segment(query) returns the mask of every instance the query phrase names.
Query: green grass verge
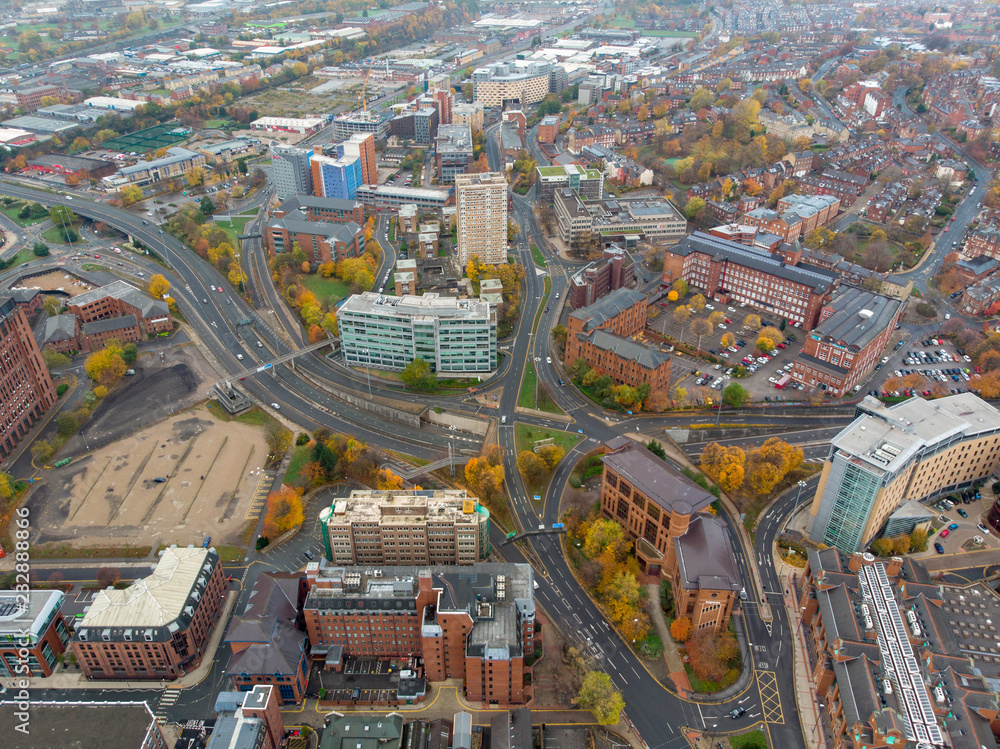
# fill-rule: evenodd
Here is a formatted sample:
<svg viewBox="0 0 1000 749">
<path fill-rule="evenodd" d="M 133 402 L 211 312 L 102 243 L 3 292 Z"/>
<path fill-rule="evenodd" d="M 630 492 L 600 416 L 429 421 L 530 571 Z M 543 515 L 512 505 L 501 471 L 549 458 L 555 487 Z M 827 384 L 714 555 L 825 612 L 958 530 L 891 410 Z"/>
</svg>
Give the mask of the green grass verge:
<svg viewBox="0 0 1000 749">
<path fill-rule="evenodd" d="M 237 237 L 242 234 L 247 223 L 251 222 L 255 216 L 241 216 L 237 215 L 232 217 L 232 223 L 228 220 L 220 220 L 215 222 L 216 226 L 224 230 L 229 236 L 231 246 L 235 249 L 238 249 L 238 242 Z"/>
<path fill-rule="evenodd" d="M 550 413 L 563 415 L 564 411 L 555 403 L 544 384 L 539 383 L 533 362 L 528 362 L 526 368 L 519 395 L 518 403 L 519 407 L 539 410 Z"/>
<path fill-rule="evenodd" d="M 349 295 L 349 285 L 340 279 L 330 278 L 325 278 L 318 274 L 301 275 L 301 283 L 316 296 L 317 300 L 323 303 L 333 304 Z"/>
<path fill-rule="evenodd" d="M 395 221 L 390 219 L 388 229 L 388 239 L 391 243 L 395 241 Z"/>
<path fill-rule="evenodd" d="M 737 735 L 732 735 L 728 737 L 729 744 L 734 749 L 767 749 L 768 746 L 766 738 L 763 732 L 758 729 L 750 732 Z"/>
<path fill-rule="evenodd" d="M 548 301 L 551 290 L 551 277 L 545 277 L 544 282 L 544 289 L 542 298 L 535 315 L 532 326 L 532 334 L 537 333 L 537 330 L 540 318 Z"/>
<path fill-rule="evenodd" d="M 13 258 L 9 265 L 5 269 L 9 269 L 25 263 L 35 258 L 35 257 L 31 249 L 27 248 L 22 248 Z"/>
<path fill-rule="evenodd" d="M 535 264 L 541 267 L 547 267 L 547 261 L 539 249 L 535 244 L 531 244 L 531 253 Z"/>
<path fill-rule="evenodd" d="M 241 547 L 220 545 L 214 545 L 214 547 L 218 553 L 222 562 L 227 563 L 241 561 L 245 552 L 245 548 Z"/>
<path fill-rule="evenodd" d="M 525 450 L 531 450 L 536 441 L 550 438 L 567 453 L 585 437 L 577 433 L 543 428 L 517 423 L 515 427 L 515 436 L 516 448 L 518 455 Z"/>
<path fill-rule="evenodd" d="M 304 445 L 294 447 L 295 448 L 284 478 L 284 482 L 290 485 L 296 482 L 302 469 L 309 460 L 313 446 L 313 441 Z"/>
</svg>

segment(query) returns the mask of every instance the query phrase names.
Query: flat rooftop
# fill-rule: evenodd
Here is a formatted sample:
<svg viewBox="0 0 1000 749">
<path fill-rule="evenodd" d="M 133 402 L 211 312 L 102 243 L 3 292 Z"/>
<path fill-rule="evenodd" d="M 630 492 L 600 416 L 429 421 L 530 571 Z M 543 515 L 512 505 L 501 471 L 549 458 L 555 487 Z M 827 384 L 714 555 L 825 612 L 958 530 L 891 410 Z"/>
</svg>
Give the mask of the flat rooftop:
<svg viewBox="0 0 1000 749">
<path fill-rule="evenodd" d="M 436 293 L 427 293 L 421 296 L 415 295 L 394 296 L 372 292 L 364 292 L 347 298 L 338 310 L 338 315 L 353 313 L 365 315 L 395 317 L 399 316 L 453 318 L 481 318 L 488 319 L 490 315 L 490 305 L 474 300 L 440 296 Z"/>
</svg>

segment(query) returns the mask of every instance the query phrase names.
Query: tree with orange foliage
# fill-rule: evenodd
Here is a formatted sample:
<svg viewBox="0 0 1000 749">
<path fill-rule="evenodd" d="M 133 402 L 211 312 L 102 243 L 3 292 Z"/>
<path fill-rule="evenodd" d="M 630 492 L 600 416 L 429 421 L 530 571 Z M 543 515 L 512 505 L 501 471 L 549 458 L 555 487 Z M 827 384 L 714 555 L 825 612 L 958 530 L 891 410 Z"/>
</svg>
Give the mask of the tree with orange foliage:
<svg viewBox="0 0 1000 749">
<path fill-rule="evenodd" d="M 716 632 L 710 628 L 696 633 L 685 645 L 685 650 L 692 669 L 697 676 L 704 680 L 721 681 L 728 669 L 728 662 L 739 656 L 739 647 L 734 634 L 728 631 Z"/>
<path fill-rule="evenodd" d="M 314 461 L 310 461 L 304 465 L 300 472 L 300 476 L 307 480 L 311 486 L 320 486 L 327 482 L 327 477 L 326 472 L 320 463 Z"/>
<path fill-rule="evenodd" d="M 689 640 L 694 632 L 692 623 L 690 619 L 686 617 L 680 617 L 672 622 L 670 626 L 670 633 L 676 642 L 683 643 Z"/>
<path fill-rule="evenodd" d="M 981 398 L 989 400 L 1000 397 L 1000 370 L 995 370 L 973 377 L 969 383 L 970 390 L 977 392 Z"/>
<path fill-rule="evenodd" d="M 308 337 L 311 344 L 314 344 L 319 342 L 327 337 L 326 333 L 320 325 L 316 324 L 311 324 L 308 329 Z"/>
<path fill-rule="evenodd" d="M 380 490 L 399 490 L 404 488 L 403 483 L 403 479 L 388 469 L 383 469 L 379 470 L 376 480 L 376 488 Z"/>
<path fill-rule="evenodd" d="M 297 526 L 301 525 L 304 520 L 304 514 L 301 496 L 298 491 L 286 485 L 282 485 L 279 490 L 270 492 L 267 498 L 265 520 L 262 535 L 269 539 L 273 539 Z"/>
</svg>

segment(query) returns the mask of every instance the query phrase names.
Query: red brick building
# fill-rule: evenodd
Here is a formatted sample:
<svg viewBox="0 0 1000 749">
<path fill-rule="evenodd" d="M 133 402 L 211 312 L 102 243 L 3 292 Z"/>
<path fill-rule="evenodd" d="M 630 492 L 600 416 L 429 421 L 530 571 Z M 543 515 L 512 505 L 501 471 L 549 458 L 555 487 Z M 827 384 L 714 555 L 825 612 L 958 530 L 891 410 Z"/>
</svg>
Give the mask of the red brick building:
<svg viewBox="0 0 1000 749">
<path fill-rule="evenodd" d="M 467 699 L 502 706 L 523 704 L 531 697 L 531 686 L 525 683 L 530 670 L 523 662 L 535 652 L 536 641 L 532 570 L 525 564 L 492 564 L 426 569 L 411 567 L 384 567 L 373 569 L 331 567 L 314 563 L 307 566 L 307 595 L 303 610 L 313 657 L 325 657 L 333 650 L 348 655 L 376 657 L 423 657 L 425 679 L 463 678 Z"/>
<path fill-rule="evenodd" d="M 137 581 L 124 590 L 109 589 L 98 592 L 85 616 L 78 626 L 72 641 L 73 650 L 86 678 L 92 680 L 173 680 L 198 666 L 224 605 L 228 588 L 219 557 L 214 549 L 172 546 L 164 550 L 152 574 Z"/>
<path fill-rule="evenodd" d="M 0 614 L 0 675 L 11 677 L 34 677 L 51 676 L 57 665 L 57 657 L 66 651 L 71 634 L 60 611 L 64 594 L 57 590 L 32 590 L 28 592 L 27 610 L 12 617 Z M 16 591 L 0 591 L 0 612 L 15 613 L 22 610 L 23 602 Z M 22 662 L 29 670 L 28 674 L 20 670 Z"/>
<path fill-rule="evenodd" d="M 542 118 L 538 125 L 537 135 L 539 143 L 543 143 L 554 144 L 559 134 L 560 122 L 560 117 L 557 115 L 549 115 Z"/>
<path fill-rule="evenodd" d="M 792 378 L 810 387 L 819 388 L 834 396 L 843 396 L 853 393 L 854 389 L 874 368 L 881 358 L 903 310 L 903 302 L 853 287 L 844 287 L 822 308 L 818 325 L 807 335 L 802 352 L 794 359 Z"/>
<path fill-rule="evenodd" d="M 760 207 L 744 215 L 743 223 L 752 226 L 757 226 L 762 230 L 780 236 L 785 242 L 791 242 L 806 235 L 815 228 L 826 224 L 836 216 L 840 208 L 840 200 L 833 195 L 819 194 L 815 195 L 792 195 L 780 199 L 775 210 Z"/>
<path fill-rule="evenodd" d="M 602 259 L 589 264 L 572 275 L 569 280 L 567 297 L 571 307 L 575 309 L 589 305 L 613 291 L 623 287 L 631 287 L 635 282 L 635 264 L 630 254 L 622 248 L 615 245 L 603 250 Z"/>
<path fill-rule="evenodd" d="M 15 92 L 18 107 L 25 113 L 32 112 L 40 107 L 42 98 L 49 97 L 60 99 L 64 92 L 62 87 L 55 85 L 44 85 L 39 85 L 19 87 Z"/>
<path fill-rule="evenodd" d="M 292 252 L 294 244 L 298 243 L 312 263 L 336 262 L 347 259 L 360 257 L 363 251 L 363 230 L 357 223 L 350 221 L 343 223 L 332 223 L 308 220 L 301 208 L 278 218 L 272 218 L 264 232 L 268 250 L 273 253 Z"/>
<path fill-rule="evenodd" d="M 647 299 L 645 295 L 632 289 L 621 288 L 612 292 L 589 306 L 575 310 L 568 316 L 567 331 L 566 362 L 571 364 L 582 356 L 579 334 L 585 335 L 595 330 L 601 329 L 621 337 L 631 337 L 643 331 L 646 324 Z"/>
<path fill-rule="evenodd" d="M 789 262 L 785 255 L 743 245 L 696 231 L 665 251 L 662 281 L 667 287 L 681 277 L 691 286 L 700 289 L 710 298 L 728 304 L 740 303 L 793 322 L 798 322 L 807 332 L 815 326 L 837 280 L 837 275 L 833 272 Z"/>
<path fill-rule="evenodd" d="M 132 343 L 138 343 L 143 337 L 139 323 L 134 315 L 123 315 L 98 320 L 83 324 L 80 329 L 80 344 L 82 352 L 97 351 L 104 347 L 110 340 L 115 339 L 121 344 Z"/>
<path fill-rule="evenodd" d="M 286 200 L 273 210 L 272 217 L 281 218 L 300 210 L 307 220 L 334 223 L 344 223 L 353 222 L 359 225 L 364 225 L 364 205 L 357 200 L 345 200 L 299 194 Z"/>
<path fill-rule="evenodd" d="M 154 335 L 172 330 L 173 326 L 167 302 L 150 297 L 125 281 L 116 281 L 67 300 L 67 310 L 78 317 L 82 327 L 82 335 L 88 335 L 88 324 L 119 318 L 134 317 L 131 323 L 136 326 L 138 338 L 131 330 L 128 320 L 119 321 L 123 337 L 121 342 L 141 340 L 143 334 Z M 92 327 L 89 334 L 95 336 L 92 340 L 99 340 L 105 327 L 110 330 L 112 323 L 101 326 Z"/>
<path fill-rule="evenodd" d="M 0 295 L 0 461 L 6 458 L 31 427 L 56 401 L 56 390 L 23 310 L 19 309 L 12 295 Z"/>
</svg>

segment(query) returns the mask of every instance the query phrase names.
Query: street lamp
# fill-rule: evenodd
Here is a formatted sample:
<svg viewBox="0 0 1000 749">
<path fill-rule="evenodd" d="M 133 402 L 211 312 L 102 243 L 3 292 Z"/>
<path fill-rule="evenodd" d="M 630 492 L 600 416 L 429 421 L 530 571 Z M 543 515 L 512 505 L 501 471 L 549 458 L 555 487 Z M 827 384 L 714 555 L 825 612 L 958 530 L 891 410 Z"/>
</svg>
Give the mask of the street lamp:
<svg viewBox="0 0 1000 749">
<path fill-rule="evenodd" d="M 779 537 L 784 534 L 793 516 L 795 515 L 799 508 L 799 503 L 802 491 L 802 490 L 806 485 L 806 481 L 800 480 L 798 483 L 798 489 L 796 499 L 792 510 L 785 522 Z"/>
<path fill-rule="evenodd" d="M 370 378 L 370 368 L 371 364 L 370 355 L 370 350 L 366 348 L 365 349 L 361 349 L 360 353 L 365 355 L 366 359 L 366 372 L 368 385 L 369 395 L 370 400 L 373 398 L 372 394 Z"/>
</svg>

